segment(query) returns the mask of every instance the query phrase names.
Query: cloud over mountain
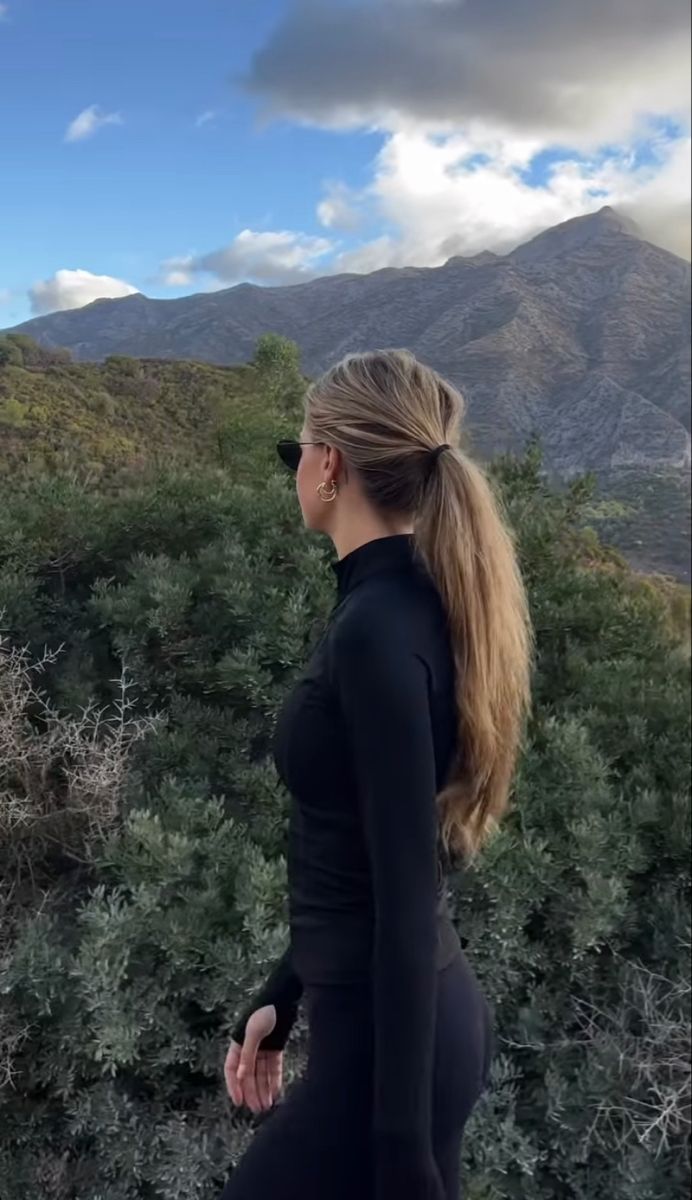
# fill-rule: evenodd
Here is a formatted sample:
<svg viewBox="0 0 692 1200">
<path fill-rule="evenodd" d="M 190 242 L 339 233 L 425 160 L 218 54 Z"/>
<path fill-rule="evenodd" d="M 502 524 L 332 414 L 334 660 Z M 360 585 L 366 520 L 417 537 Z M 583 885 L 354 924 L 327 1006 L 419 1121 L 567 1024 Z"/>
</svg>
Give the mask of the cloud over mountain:
<svg viewBox="0 0 692 1200">
<path fill-rule="evenodd" d="M 29 290 L 32 312 L 36 315 L 82 307 L 97 299 L 122 297 L 136 293 L 137 289 L 125 281 L 106 275 L 97 275 L 82 269 L 60 269 L 49 279 L 37 283 Z"/>
</svg>

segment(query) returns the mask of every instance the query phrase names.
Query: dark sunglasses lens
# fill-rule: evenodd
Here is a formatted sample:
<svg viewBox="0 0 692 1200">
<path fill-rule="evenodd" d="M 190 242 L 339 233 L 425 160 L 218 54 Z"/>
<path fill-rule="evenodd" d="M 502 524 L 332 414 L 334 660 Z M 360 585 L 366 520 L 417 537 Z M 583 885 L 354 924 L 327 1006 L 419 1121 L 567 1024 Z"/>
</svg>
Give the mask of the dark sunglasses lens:
<svg viewBox="0 0 692 1200">
<path fill-rule="evenodd" d="M 302 448 L 299 443 L 291 441 L 280 441 L 277 446 L 277 451 L 280 459 L 287 468 L 293 472 L 297 471 L 300 461 L 302 452 Z"/>
</svg>

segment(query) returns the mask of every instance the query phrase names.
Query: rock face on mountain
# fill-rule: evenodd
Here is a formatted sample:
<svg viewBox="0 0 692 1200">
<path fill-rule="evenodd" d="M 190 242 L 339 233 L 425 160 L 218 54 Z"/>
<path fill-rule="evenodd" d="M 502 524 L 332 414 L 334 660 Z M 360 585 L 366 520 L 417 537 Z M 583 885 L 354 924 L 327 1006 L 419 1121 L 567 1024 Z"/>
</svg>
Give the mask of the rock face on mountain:
<svg viewBox="0 0 692 1200">
<path fill-rule="evenodd" d="M 164 301 L 137 295 L 38 318 L 17 328 L 43 344 L 68 346 L 77 358 L 98 359 L 114 353 L 151 357 L 197 358 L 222 364 L 248 360 L 259 335 L 271 329 L 298 342 L 307 374 L 315 374 L 345 353 L 380 346 L 406 346 L 453 380 L 466 395 L 471 444 L 483 456 L 522 448 L 531 434 L 539 434 L 545 448 L 546 465 L 562 476 L 593 469 L 604 479 L 621 470 L 687 472 L 690 459 L 690 268 L 687 262 L 643 240 L 634 226 L 609 208 L 553 227 L 505 256 L 486 254 L 453 258 L 439 268 L 384 269 L 371 274 L 324 277 L 291 287 L 263 288 L 245 284 L 223 291 Z"/>
</svg>

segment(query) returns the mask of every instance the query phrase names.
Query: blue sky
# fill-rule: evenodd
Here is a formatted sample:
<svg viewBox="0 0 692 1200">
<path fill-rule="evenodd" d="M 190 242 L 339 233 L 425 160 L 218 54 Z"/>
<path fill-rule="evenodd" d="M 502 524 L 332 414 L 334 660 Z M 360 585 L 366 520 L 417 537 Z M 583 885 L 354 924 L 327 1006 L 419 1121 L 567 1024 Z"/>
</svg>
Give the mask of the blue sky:
<svg viewBox="0 0 692 1200">
<path fill-rule="evenodd" d="M 11 290 L 15 299 L 0 319 L 1 325 L 30 316 L 26 291 L 32 283 L 68 266 L 135 280 L 149 294 L 177 294 L 155 285 L 159 264 L 169 257 L 222 245 L 245 227 L 319 229 L 314 206 L 324 178 L 346 174 L 358 184 L 364 181 L 376 138 L 366 134 L 343 136 L 260 121 L 256 104 L 233 83 L 277 16 L 278 0 L 198 0 L 193 4 L 177 0 L 15 0 L 0 33 L 0 111 L 13 117 L 0 125 L 0 160 L 5 183 L 0 192 L 0 290 Z M 65 130 L 78 113 L 92 105 L 122 116 L 122 125 L 105 126 L 83 142 L 65 143 Z M 196 121 L 210 111 L 218 114 L 198 128 Z"/>
<path fill-rule="evenodd" d="M 560 128 L 560 114 L 543 129 L 520 76 L 516 82 L 521 121 L 494 96 L 470 87 L 431 97 L 405 59 L 411 48 L 399 40 L 420 9 L 428 27 L 443 7 L 449 20 L 457 0 L 334 0 L 296 4 L 281 0 L 11 0 L 0 6 L 0 154 L 0 327 L 53 307 L 65 307 L 128 287 L 163 297 L 232 284 L 243 278 L 285 283 L 328 270 L 442 262 L 447 253 L 509 246 L 543 226 L 610 201 L 641 209 L 654 237 L 671 224 L 661 213 L 689 202 L 682 180 L 689 144 L 685 110 L 666 81 L 643 96 L 634 96 L 629 116 L 613 101 L 612 128 L 586 113 L 582 126 Z M 377 19 L 382 38 L 383 77 L 368 77 L 368 21 Z M 336 17 L 349 13 L 349 35 L 366 41 L 348 48 Z M 493 30 L 480 28 L 490 55 L 503 51 Z M 458 19 L 473 19 L 473 0 Z M 661 48 L 661 76 L 671 72 Z M 99 285 L 90 276 L 116 281 Z"/>
</svg>

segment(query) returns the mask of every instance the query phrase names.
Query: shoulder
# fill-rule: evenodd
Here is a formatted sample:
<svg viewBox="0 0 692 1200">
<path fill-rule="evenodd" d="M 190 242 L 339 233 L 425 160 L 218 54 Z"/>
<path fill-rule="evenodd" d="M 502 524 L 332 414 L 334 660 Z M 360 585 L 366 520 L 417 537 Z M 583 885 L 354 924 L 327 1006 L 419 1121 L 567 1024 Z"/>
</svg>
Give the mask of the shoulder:
<svg viewBox="0 0 692 1200">
<path fill-rule="evenodd" d="M 364 603 L 361 597 L 352 597 L 349 602 L 337 615 L 331 630 L 330 639 L 333 657 L 336 662 L 355 657 L 370 657 L 376 652 L 384 652 L 391 641 L 391 628 L 380 606 Z"/>
<path fill-rule="evenodd" d="M 367 582 L 350 596 L 335 617 L 330 636 L 333 665 L 339 670 L 363 673 L 381 668 L 396 668 L 398 673 L 407 663 L 427 661 L 435 635 L 443 619 L 436 593 L 414 581 L 402 580 L 394 576 L 384 576 Z"/>
<path fill-rule="evenodd" d="M 383 641 L 386 645 L 397 632 L 399 636 L 405 627 L 413 625 L 413 608 L 409 591 L 388 578 L 383 577 L 367 581 L 348 596 L 336 614 L 333 624 L 333 640 L 335 647 L 345 650 L 355 650 L 360 647 L 373 648 Z"/>
</svg>

